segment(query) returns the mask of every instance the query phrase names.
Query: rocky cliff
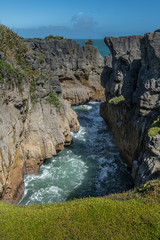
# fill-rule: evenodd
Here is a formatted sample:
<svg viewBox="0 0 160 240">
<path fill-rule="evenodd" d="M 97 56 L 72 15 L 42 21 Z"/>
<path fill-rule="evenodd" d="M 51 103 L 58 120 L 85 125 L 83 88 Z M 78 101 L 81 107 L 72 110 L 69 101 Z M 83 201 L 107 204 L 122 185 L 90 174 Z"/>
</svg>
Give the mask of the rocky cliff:
<svg viewBox="0 0 160 240">
<path fill-rule="evenodd" d="M 29 59 L 29 55 L 28 58 L 29 63 L 33 66 L 35 70 L 42 69 L 46 72 L 47 67 L 52 75 L 53 74 L 60 82 L 64 99 L 68 100 L 73 105 L 78 105 L 86 102 L 90 100 L 104 100 L 104 89 L 101 85 L 100 80 L 100 76 L 104 66 L 104 59 L 100 54 L 97 48 L 93 46 L 92 40 L 88 40 L 82 48 L 76 41 L 69 39 L 56 40 L 51 38 L 42 40 L 32 39 L 26 40 L 30 48 L 34 50 L 37 53 L 41 55 L 41 62 L 35 60 L 33 64 L 32 59 Z"/>
<path fill-rule="evenodd" d="M 38 173 L 40 166 L 46 158 L 50 158 L 72 142 L 71 131 L 78 131 L 79 125 L 76 114 L 71 108 L 70 104 L 78 104 L 93 99 L 101 99 L 104 95 L 104 91 L 100 84 L 100 71 L 102 70 L 103 60 L 96 48 L 90 44 L 83 48 L 73 40 L 53 40 L 55 39 L 41 40 L 31 39 L 25 41 L 10 30 L 4 26 L 0 26 L 0 197 L 8 202 L 17 203 L 22 196 L 24 191 L 24 185 L 23 178 L 25 174 Z M 96 57 L 92 64 L 92 57 Z"/>
<path fill-rule="evenodd" d="M 101 105 L 101 115 L 111 126 L 115 135 L 115 141 L 123 157 L 132 171 L 133 177 L 136 187 L 150 179 L 160 177 L 160 123 L 159 119 L 160 93 L 160 32 L 156 31 L 153 33 L 148 33 L 142 36 L 118 37 L 120 38 L 108 37 L 104 39 L 112 54 L 106 57 L 106 64 L 101 77 L 102 84 L 105 88 L 106 102 Z"/>
</svg>

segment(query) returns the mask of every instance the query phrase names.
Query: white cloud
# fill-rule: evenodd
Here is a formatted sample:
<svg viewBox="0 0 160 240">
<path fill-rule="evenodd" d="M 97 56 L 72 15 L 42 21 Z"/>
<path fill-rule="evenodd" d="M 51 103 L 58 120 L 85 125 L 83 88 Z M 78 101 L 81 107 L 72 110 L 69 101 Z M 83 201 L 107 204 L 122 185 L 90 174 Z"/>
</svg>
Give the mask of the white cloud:
<svg viewBox="0 0 160 240">
<path fill-rule="evenodd" d="M 51 34 L 55 36 L 58 35 L 71 38 L 89 38 L 87 37 L 88 35 L 90 39 L 92 37 L 90 37 L 95 31 L 97 35 L 97 30 L 96 28 L 97 24 L 94 19 L 93 17 L 84 15 L 84 13 L 82 12 L 80 12 L 78 13 L 72 17 L 70 26 L 57 26 L 53 25 L 47 26 L 43 26 L 35 28 L 20 28 L 15 29 L 16 32 L 25 38 L 39 37 L 43 38 Z"/>
<path fill-rule="evenodd" d="M 79 12 L 78 15 L 80 16 L 84 14 L 83 12 Z"/>
<path fill-rule="evenodd" d="M 89 16 L 85 16 L 83 12 L 79 12 L 79 13 L 73 16 L 71 20 L 73 23 L 74 30 L 75 29 L 86 30 L 94 28 L 97 24 L 94 19 L 93 17 Z"/>
<path fill-rule="evenodd" d="M 82 29 L 85 30 L 94 28 L 97 24 L 94 19 L 95 18 L 93 18 L 89 16 L 82 16 L 82 17 L 75 19 L 74 20 L 74 28 L 78 29 Z"/>
</svg>

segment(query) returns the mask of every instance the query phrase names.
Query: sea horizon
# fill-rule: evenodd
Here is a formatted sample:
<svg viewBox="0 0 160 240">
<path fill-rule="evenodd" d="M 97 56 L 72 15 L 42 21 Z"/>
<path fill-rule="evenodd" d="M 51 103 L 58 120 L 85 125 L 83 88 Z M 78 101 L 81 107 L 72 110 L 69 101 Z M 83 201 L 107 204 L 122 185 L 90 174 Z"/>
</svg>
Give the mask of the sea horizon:
<svg viewBox="0 0 160 240">
<path fill-rule="evenodd" d="M 94 46 L 98 48 L 99 51 L 102 56 L 103 57 L 108 56 L 110 53 L 110 51 L 106 44 L 104 43 L 104 39 L 92 39 L 93 43 Z M 89 39 L 72 39 L 81 44 L 81 46 L 84 46 L 85 42 Z"/>
</svg>

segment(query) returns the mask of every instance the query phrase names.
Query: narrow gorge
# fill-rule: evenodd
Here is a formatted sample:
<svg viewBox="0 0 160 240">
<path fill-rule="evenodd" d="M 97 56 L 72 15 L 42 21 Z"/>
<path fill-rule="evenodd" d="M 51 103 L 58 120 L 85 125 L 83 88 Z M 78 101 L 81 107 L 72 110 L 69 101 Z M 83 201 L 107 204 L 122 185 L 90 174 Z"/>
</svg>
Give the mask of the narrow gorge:
<svg viewBox="0 0 160 240">
<path fill-rule="evenodd" d="M 63 150 L 51 159 L 47 159 L 41 167 L 39 175 L 29 175 L 25 176 L 25 190 L 24 195 L 19 204 L 23 204 L 27 205 L 34 204 L 62 202 L 70 200 L 88 197 L 96 197 L 105 196 L 112 193 L 127 191 L 133 187 L 133 183 L 131 175 L 127 168 L 127 164 L 125 164 L 121 158 L 118 150 L 113 141 L 113 135 L 110 129 L 106 124 L 104 120 L 100 117 L 99 112 L 100 102 L 90 102 L 79 106 L 74 106 L 73 109 L 77 113 L 80 125 L 80 130 L 76 133 L 72 133 L 73 139 L 73 144 L 72 144 Z"/>
<path fill-rule="evenodd" d="M 137 36 L 114 38 L 105 38 L 105 42 L 112 53 L 104 59 L 100 54 L 97 48 L 93 46 L 92 40 L 88 40 L 83 47 L 75 41 L 70 39 L 55 39 L 51 37 L 44 39 L 23 39 L 4 26 L 0 26 L 0 107 L 0 197 L 5 201 L 16 204 L 21 200 L 26 204 L 28 200 L 22 199 L 24 193 L 24 175 L 38 174 L 43 162 L 53 158 L 58 153 L 73 142 L 73 137 L 76 142 L 76 133 L 81 134 L 80 126 L 76 112 L 81 104 L 82 110 L 79 114 L 86 118 L 85 126 L 89 120 L 91 138 L 83 145 L 80 151 L 84 150 L 86 145 L 90 156 L 95 149 L 94 157 L 90 160 L 96 162 L 99 173 L 103 179 L 103 172 L 110 167 L 112 171 L 109 177 L 102 181 L 101 195 L 98 191 L 98 182 L 87 195 L 98 196 L 129 189 L 132 185 L 132 180 L 126 165 L 122 161 L 117 149 L 113 142 L 113 137 L 111 131 L 109 136 L 112 140 L 108 140 L 106 131 L 107 127 L 104 121 L 100 118 L 98 109 L 99 105 L 95 103 L 96 109 L 93 108 L 94 103 L 85 104 L 90 101 L 106 101 L 100 105 L 100 113 L 104 120 L 108 122 L 112 129 L 115 141 L 123 158 L 132 172 L 135 187 L 149 180 L 160 176 L 160 147 L 159 132 L 154 135 L 152 130 L 156 126 L 159 131 L 160 124 L 158 119 L 159 115 L 160 47 L 159 49 L 160 31 L 142 36 Z M 117 181 L 116 187 L 107 191 L 108 182 Z M 81 178 L 86 165 L 79 158 L 82 173 Z M 32 177 L 28 176 L 25 181 L 29 183 Z M 74 143 L 71 147 L 78 154 L 79 149 L 74 149 Z M 80 197 L 87 196 L 86 192 L 77 196 Z M 94 130 L 99 130 L 93 138 Z M 71 150 L 66 148 L 66 155 Z M 67 170 L 74 173 L 74 168 Z M 90 107 L 92 111 L 88 111 L 86 107 Z M 61 199 L 67 200 L 69 195 Z M 110 156 L 110 150 L 115 157 Z M 95 173 L 96 166 L 91 174 Z M 51 194 L 56 193 L 54 188 Z M 104 128 L 99 128 L 101 123 Z M 121 175 L 117 174 L 121 169 Z M 123 181 L 124 187 L 120 186 Z M 40 200 L 44 197 L 39 195 Z M 41 169 L 45 168 L 45 163 Z M 73 105 L 78 107 L 71 108 Z M 115 159 L 112 163 L 111 158 Z M 89 141 L 93 148 L 89 145 Z"/>
</svg>

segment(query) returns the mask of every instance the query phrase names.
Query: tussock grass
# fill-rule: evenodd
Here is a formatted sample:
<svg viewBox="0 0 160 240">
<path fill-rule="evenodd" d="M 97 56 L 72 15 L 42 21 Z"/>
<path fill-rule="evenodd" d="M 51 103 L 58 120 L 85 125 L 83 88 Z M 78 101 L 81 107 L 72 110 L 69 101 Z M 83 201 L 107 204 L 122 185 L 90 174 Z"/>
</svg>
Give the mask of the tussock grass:
<svg viewBox="0 0 160 240">
<path fill-rule="evenodd" d="M 4 52 L 6 56 L 14 60 L 17 64 L 21 66 L 26 65 L 25 57 L 26 53 L 28 50 L 28 48 L 26 44 L 23 39 L 23 38 L 20 37 L 9 28 L 3 25 L 0 25 L 0 51 Z"/>
<path fill-rule="evenodd" d="M 160 190 L 160 181 L 156 180 L 138 190 L 130 191 L 128 193 L 116 194 L 109 196 L 106 198 L 89 198 L 76 200 L 69 202 L 56 204 L 44 205 L 20 206 L 15 206 L 0 202 L 0 239 L 7 240 L 36 239 L 40 240 L 55 239 L 59 240 L 64 239 L 89 239 L 93 240 L 106 239 L 121 240 L 144 239 L 148 240 L 153 239 L 158 240 L 160 236 L 159 228 L 160 220 L 160 204 L 159 200 Z"/>
</svg>

